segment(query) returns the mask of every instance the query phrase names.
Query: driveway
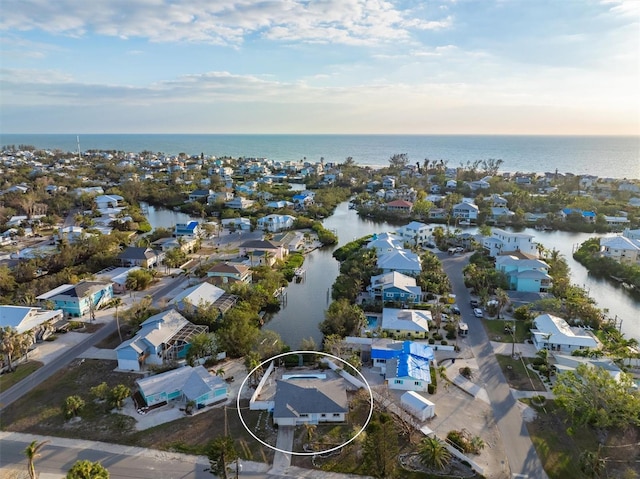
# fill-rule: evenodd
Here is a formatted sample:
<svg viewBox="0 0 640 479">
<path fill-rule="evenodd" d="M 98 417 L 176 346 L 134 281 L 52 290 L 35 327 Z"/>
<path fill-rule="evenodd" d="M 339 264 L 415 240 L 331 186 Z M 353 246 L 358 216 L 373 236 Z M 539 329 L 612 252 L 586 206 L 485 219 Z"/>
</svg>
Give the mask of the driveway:
<svg viewBox="0 0 640 479">
<path fill-rule="evenodd" d="M 443 267 L 451 282 L 453 291 L 457 298 L 463 320 L 469 325 L 469 333 L 465 342 L 467 346 L 462 352 L 475 358 L 479 371 L 479 377 L 476 383 L 481 385 L 487 393 L 492 407 L 494 417 L 506 448 L 506 454 L 509 468 L 513 476 L 531 479 L 547 479 L 547 476 L 538 457 L 527 430 L 525 421 L 516 399 L 512 395 L 507 382 L 498 363 L 491 345 L 482 324 L 482 320 L 474 317 L 470 303 L 470 294 L 463 281 L 462 269 L 467 265 L 470 254 L 442 257 Z"/>
</svg>

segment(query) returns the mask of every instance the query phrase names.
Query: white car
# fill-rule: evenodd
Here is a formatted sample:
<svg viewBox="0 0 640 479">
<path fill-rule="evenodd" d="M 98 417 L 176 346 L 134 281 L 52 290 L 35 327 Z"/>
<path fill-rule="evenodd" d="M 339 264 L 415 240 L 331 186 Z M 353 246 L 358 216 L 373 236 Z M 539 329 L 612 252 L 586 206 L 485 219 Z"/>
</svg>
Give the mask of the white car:
<svg viewBox="0 0 640 479">
<path fill-rule="evenodd" d="M 475 317 L 478 318 L 483 318 L 483 313 L 482 309 L 478 308 L 474 308 L 473 311 Z"/>
</svg>

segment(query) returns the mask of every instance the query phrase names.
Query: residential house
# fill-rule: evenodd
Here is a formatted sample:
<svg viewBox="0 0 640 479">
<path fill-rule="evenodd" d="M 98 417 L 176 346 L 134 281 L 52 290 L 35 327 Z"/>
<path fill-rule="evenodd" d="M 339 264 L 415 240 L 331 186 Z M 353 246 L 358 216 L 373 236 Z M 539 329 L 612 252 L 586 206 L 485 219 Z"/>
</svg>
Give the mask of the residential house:
<svg viewBox="0 0 640 479">
<path fill-rule="evenodd" d="M 462 202 L 453 206 L 452 213 L 452 217 L 468 220 L 477 220 L 479 210 L 478 206 L 473 203 Z"/>
<path fill-rule="evenodd" d="M 371 353 L 374 368 L 379 368 L 384 377 L 390 389 L 414 391 L 426 391 L 431 381 L 430 366 L 431 362 L 435 362 L 435 356 L 432 348 L 425 344 L 411 341 L 397 342 L 384 342 L 380 341 L 372 344 Z"/>
<path fill-rule="evenodd" d="M 382 188 L 388 190 L 394 189 L 396 185 L 396 178 L 391 176 L 385 176 L 383 179 L 382 184 Z"/>
<path fill-rule="evenodd" d="M 396 271 L 411 276 L 416 276 L 421 273 L 422 269 L 421 261 L 419 255 L 407 250 L 396 250 L 380 255 L 377 260 L 377 266 L 385 273 Z"/>
<path fill-rule="evenodd" d="M 250 208 L 254 205 L 255 201 L 245 198 L 241 196 L 236 196 L 233 200 L 225 202 L 225 207 L 232 209 L 245 210 Z"/>
<path fill-rule="evenodd" d="M 548 274 L 549 268 L 548 264 L 543 261 L 536 259 L 521 259 L 515 256 L 509 255 L 501 255 L 496 258 L 496 270 L 503 272 L 508 277 L 509 283 L 509 289 L 521 292 L 535 292 L 537 293 L 549 291 L 552 285 L 552 277 Z"/>
<path fill-rule="evenodd" d="M 61 309 L 49 310 L 27 306 L 0 305 L 0 329 L 8 327 L 20 334 L 31 332 L 34 343 L 35 342 L 44 340 L 54 332 L 56 323 L 63 321 L 64 313 Z"/>
<path fill-rule="evenodd" d="M 154 250 L 148 247 L 133 247 L 129 246 L 122 251 L 117 257 L 117 259 L 122 267 L 129 267 L 138 266 L 144 268 L 156 268 L 164 260 L 165 254 L 164 252 Z"/>
<path fill-rule="evenodd" d="M 416 303 L 422 301 L 422 291 L 420 287 L 416 285 L 416 278 L 394 271 L 371 277 L 371 285 L 367 288 L 372 299 L 379 299 L 383 301 L 396 301 L 406 303 Z"/>
<path fill-rule="evenodd" d="M 230 218 L 222 219 L 221 222 L 222 227 L 232 230 L 250 231 L 251 227 L 251 222 L 250 218 L 238 217 L 236 218 Z"/>
<path fill-rule="evenodd" d="M 390 252 L 403 249 L 403 245 L 402 242 L 396 235 L 392 234 L 382 233 L 384 234 L 373 234 L 371 241 L 368 242 L 366 247 L 369 249 L 375 249 L 378 256 L 380 256 Z"/>
<path fill-rule="evenodd" d="M 621 235 L 625 237 L 634 240 L 640 240 L 640 229 L 631 230 L 630 228 L 625 228 L 625 229 Z"/>
<path fill-rule="evenodd" d="M 401 309 L 391 308 L 383 308 L 381 329 L 395 337 L 404 338 L 426 338 L 429 332 L 429 325 L 432 320 L 431 312 L 424 310 Z"/>
<path fill-rule="evenodd" d="M 284 215 L 273 214 L 257 219 L 257 225 L 258 229 L 260 229 L 271 232 L 277 232 L 292 228 L 294 224 L 296 218 L 291 215 Z"/>
<path fill-rule="evenodd" d="M 94 201 L 97 209 L 102 210 L 113 208 L 113 209 L 121 207 L 124 200 L 122 196 L 113 194 L 115 195 L 99 195 L 95 197 Z"/>
<path fill-rule="evenodd" d="M 209 196 L 215 193 L 214 192 L 214 191 L 210 189 L 197 189 L 192 191 L 191 191 L 188 196 L 188 201 L 191 202 L 202 200 L 206 200 L 208 201 Z"/>
<path fill-rule="evenodd" d="M 601 238 L 600 242 L 601 252 L 602 256 L 610 258 L 620 263 L 632 265 L 640 265 L 640 240 L 633 239 L 623 236 L 617 236 L 609 238 Z"/>
<path fill-rule="evenodd" d="M 205 367 L 200 365 L 195 367 L 186 366 L 136 380 L 137 390 L 142 398 L 146 407 L 158 405 L 174 401 L 192 402 L 197 410 L 209 405 L 223 401 L 228 398 L 228 387 L 226 382 L 221 378 L 210 373 Z"/>
<path fill-rule="evenodd" d="M 552 366 L 554 370 L 559 373 L 562 372 L 574 371 L 582 364 L 592 367 L 601 368 L 607 371 L 611 377 L 617 380 L 621 377 L 622 371 L 612 358 L 590 358 L 554 353 L 553 356 L 554 361 Z"/>
<path fill-rule="evenodd" d="M 292 208 L 295 206 L 292 202 L 284 200 L 279 200 L 277 201 L 272 201 L 268 202 L 265 206 L 269 208 L 278 209 L 288 208 Z"/>
<path fill-rule="evenodd" d="M 166 252 L 176 248 L 181 250 L 187 253 L 195 251 L 198 243 L 198 238 L 186 236 L 182 236 L 179 238 L 171 237 L 165 238 L 161 238 L 153 242 L 152 244 L 158 251 L 166 253 Z"/>
<path fill-rule="evenodd" d="M 591 211 L 584 211 L 580 209 L 570 208 L 563 208 L 558 214 L 559 218 L 565 221 L 573 216 L 581 218 L 583 222 L 590 223 L 595 223 L 596 217 L 595 212 Z"/>
<path fill-rule="evenodd" d="M 493 194 L 488 198 L 488 202 L 494 207 L 508 207 L 508 200 L 502 196 L 497 194 Z"/>
<path fill-rule="evenodd" d="M 138 265 L 131 267 L 123 267 L 109 268 L 106 270 L 100 272 L 96 275 L 98 280 L 111 282 L 114 294 L 120 294 L 128 291 L 126 284 L 129 273 L 141 269 Z"/>
<path fill-rule="evenodd" d="M 490 207 L 490 213 L 489 218 L 495 222 L 499 222 L 503 223 L 510 222 L 515 213 L 511 211 L 505 207 Z"/>
<path fill-rule="evenodd" d="M 428 215 L 429 219 L 440 220 L 446 219 L 448 215 L 446 209 L 442 208 L 433 208 L 429 211 Z"/>
<path fill-rule="evenodd" d="M 207 272 L 207 278 L 216 278 L 218 283 L 223 284 L 237 282 L 241 282 L 249 284 L 252 282 L 252 275 L 250 267 L 239 263 L 221 262 L 223 263 L 218 263 L 211 267 Z"/>
<path fill-rule="evenodd" d="M 301 193 L 294 195 L 292 199 L 296 208 L 303 209 L 313 204 L 314 204 L 314 195 L 310 193 L 306 192 L 301 192 Z"/>
<path fill-rule="evenodd" d="M 208 332 L 208 326 L 193 325 L 175 309 L 168 309 L 149 318 L 142 323 L 140 329 L 133 338 L 125 341 L 115 348 L 118 362 L 118 369 L 134 371 L 140 371 L 146 365 L 161 365 L 168 361 L 172 361 L 186 358 L 190 345 L 190 340 L 196 335 Z"/>
<path fill-rule="evenodd" d="M 65 284 L 36 297 L 40 302 L 53 301 L 55 308 L 62 309 L 66 315 L 73 317 L 81 317 L 95 310 L 113 298 L 113 290 L 112 283 L 107 281 L 82 281 L 76 284 Z"/>
<path fill-rule="evenodd" d="M 212 308 L 218 309 L 221 315 L 225 313 L 235 305 L 238 299 L 237 296 L 227 293 L 222 289 L 214 285 L 206 282 L 201 283 L 187 288 L 174 297 L 169 303 L 169 305 L 175 305 L 177 310 L 183 312 L 190 309 L 194 311 L 201 309 L 205 310 Z"/>
<path fill-rule="evenodd" d="M 78 226 L 66 226 L 58 229 L 57 233 L 53 235 L 53 239 L 57 245 L 64 241 L 68 242 L 69 244 L 73 244 L 83 239 L 84 239 L 94 235 L 86 232 L 82 227 Z"/>
<path fill-rule="evenodd" d="M 433 242 L 433 226 L 416 221 L 413 221 L 408 224 L 403 226 L 395 231 L 402 240 L 416 246 L 424 246 L 425 244 Z"/>
<path fill-rule="evenodd" d="M 337 379 L 329 380 L 310 377 L 297 376 L 276 381 L 276 391 L 274 400 L 273 419 L 274 424 L 281 426 L 293 426 L 301 424 L 315 424 L 329 422 L 345 422 L 348 414 L 349 408 L 346 392 L 342 380 Z"/>
<path fill-rule="evenodd" d="M 537 350 L 546 349 L 567 353 L 570 353 L 575 350 L 589 348 L 594 349 L 600 346 L 599 342 L 592 332 L 586 329 L 577 327 L 572 327 L 563 319 L 550 314 L 542 314 L 533 319 L 533 327 L 531 330 L 533 343 Z"/>
<path fill-rule="evenodd" d="M 219 192 L 214 192 L 210 194 L 207 198 L 207 204 L 212 205 L 219 202 L 227 202 L 233 200 L 234 194 L 230 191 L 217 191 Z"/>
<path fill-rule="evenodd" d="M 492 228 L 491 237 L 485 237 L 483 240 L 483 247 L 491 257 L 496 257 L 502 254 L 510 254 L 518 252 L 529 258 L 538 258 L 537 244 L 533 241 L 534 235 L 523 233 L 510 232 L 497 228 Z"/>
<path fill-rule="evenodd" d="M 251 265 L 259 264 L 272 266 L 275 262 L 275 261 L 284 259 L 288 254 L 288 249 L 281 244 L 270 240 L 251 240 L 240 244 L 240 255 L 249 257 Z"/>
<path fill-rule="evenodd" d="M 625 216 L 612 216 L 604 215 L 604 219 L 607 224 L 612 230 L 621 231 L 624 227 L 630 223 L 630 220 Z"/>
<path fill-rule="evenodd" d="M 386 204 L 386 210 L 390 212 L 395 212 L 401 214 L 409 214 L 413 207 L 413 203 L 409 201 L 403 200 L 396 200 L 390 202 Z"/>
<path fill-rule="evenodd" d="M 188 223 L 180 223 L 176 224 L 174 231 L 174 236 L 177 238 L 183 237 L 192 238 L 199 238 L 203 234 L 202 229 L 198 221 L 191 221 Z"/>
</svg>

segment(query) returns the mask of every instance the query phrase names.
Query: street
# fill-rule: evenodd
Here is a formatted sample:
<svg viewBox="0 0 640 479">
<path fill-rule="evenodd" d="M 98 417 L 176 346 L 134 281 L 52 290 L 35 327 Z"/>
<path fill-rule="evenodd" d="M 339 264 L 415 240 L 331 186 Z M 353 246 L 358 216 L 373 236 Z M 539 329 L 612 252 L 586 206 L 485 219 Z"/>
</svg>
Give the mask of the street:
<svg viewBox="0 0 640 479">
<path fill-rule="evenodd" d="M 486 390 L 490 400 L 496 422 L 506 449 L 508 465 L 514 477 L 533 479 L 547 479 L 547 475 L 538 457 L 527 430 L 525 422 L 516 404 L 516 400 L 512 395 L 509 387 L 491 347 L 481 319 L 475 317 L 469 302 L 471 298 L 468 290 L 464 284 L 462 270 L 468 263 L 469 254 L 450 256 L 440 256 L 444 270 L 450 279 L 453 292 L 456 296 L 462 319 L 469 325 L 469 331 L 466 343 L 470 347 L 479 367 L 479 378 L 476 382 Z"/>
</svg>

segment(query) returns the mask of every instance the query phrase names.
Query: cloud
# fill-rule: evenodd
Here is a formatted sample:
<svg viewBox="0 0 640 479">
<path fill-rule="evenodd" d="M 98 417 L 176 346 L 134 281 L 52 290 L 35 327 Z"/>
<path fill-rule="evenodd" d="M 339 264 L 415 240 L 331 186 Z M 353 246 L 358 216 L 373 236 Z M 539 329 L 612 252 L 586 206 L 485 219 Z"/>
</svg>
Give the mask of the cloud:
<svg viewBox="0 0 640 479">
<path fill-rule="evenodd" d="M 225 45 L 240 45 L 250 34 L 276 41 L 361 45 L 409 40 L 413 31 L 442 29 L 452 26 L 452 16 L 440 19 L 416 17 L 415 11 L 397 6 L 395 2 L 383 0 L 283 0 L 267 2 L 256 0 L 138 0 L 133 2 L 122 0 L 15 0 L 4 0 L 0 30 L 28 31 L 39 30 L 54 34 L 82 37 L 90 33 L 121 38 L 143 38 L 153 42 L 192 42 Z"/>
</svg>

